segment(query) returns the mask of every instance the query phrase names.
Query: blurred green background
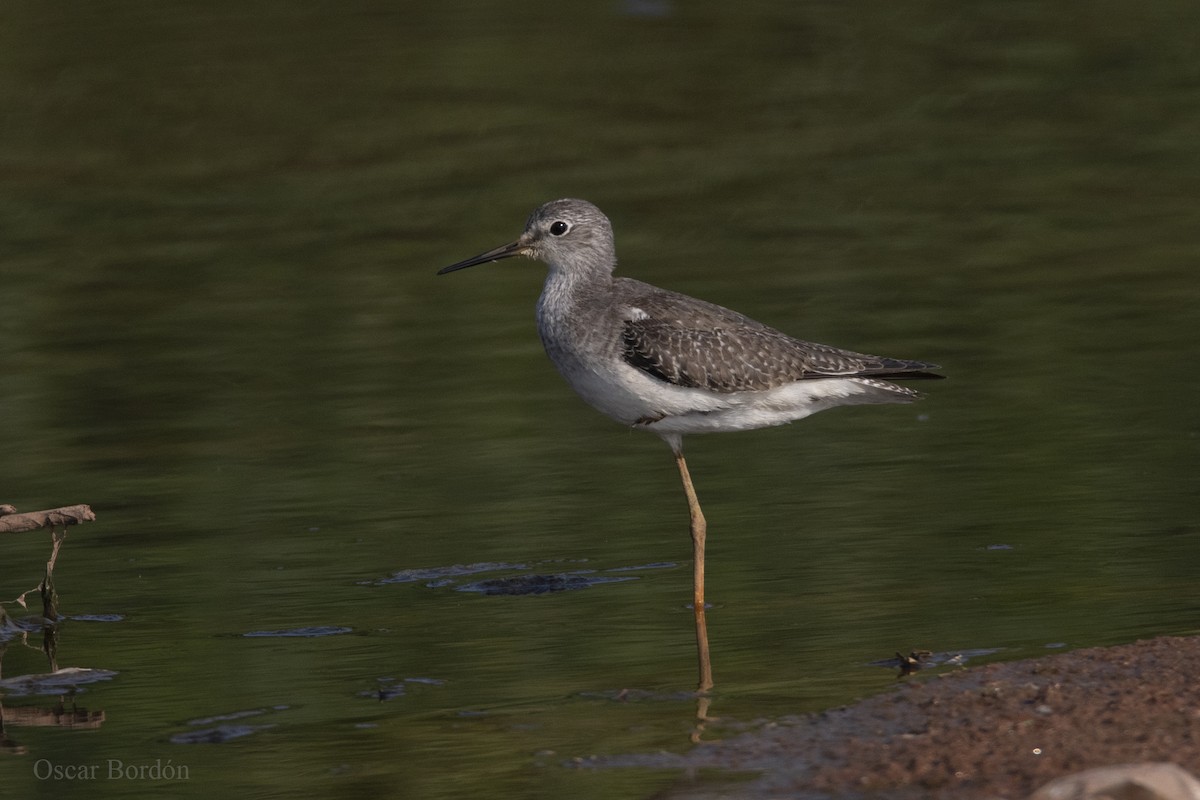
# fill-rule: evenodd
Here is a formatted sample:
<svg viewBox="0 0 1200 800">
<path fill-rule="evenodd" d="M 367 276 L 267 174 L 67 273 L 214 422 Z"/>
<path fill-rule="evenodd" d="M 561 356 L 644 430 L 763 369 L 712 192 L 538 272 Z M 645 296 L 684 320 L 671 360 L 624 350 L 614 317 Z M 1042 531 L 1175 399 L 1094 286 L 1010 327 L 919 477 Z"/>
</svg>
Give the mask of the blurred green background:
<svg viewBox="0 0 1200 800">
<path fill-rule="evenodd" d="M 668 450 L 655 437 L 624 431 L 577 400 L 543 356 L 531 317 L 544 267 L 512 261 L 438 279 L 436 268 L 513 239 L 534 206 L 561 195 L 589 198 L 613 218 L 622 273 L 730 306 L 807 340 L 942 364 L 947 377 L 916 406 L 844 409 L 784 429 L 688 440 L 689 462 L 709 520 L 709 622 L 717 689 L 705 738 L 719 738 L 749 719 L 829 707 L 894 685 L 892 673 L 864 665 L 899 650 L 997 649 L 1002 659 L 1198 628 L 1197 333 L 1200 328 L 1200 63 L 1194 45 L 1200 10 L 1193 2 L 1050 4 L 1002 1 L 843 4 L 627 0 L 577 5 L 475 2 L 444 3 L 188 2 L 0 3 L 0 499 L 27 511 L 86 501 L 100 519 L 70 533 L 56 574 L 66 614 L 121 614 L 120 622 L 65 622 L 58 663 L 118 671 L 73 700 L 107 716 L 98 731 L 6 726 L 25 755 L 0 755 L 0 780 L 20 797 L 349 796 L 644 797 L 679 779 L 670 773 L 580 771 L 563 766 L 577 755 L 688 748 L 695 710 L 686 510 Z M 495 597 L 455 591 L 471 579 L 376 584 L 394 571 L 485 562 L 526 566 L 478 577 L 659 565 L 628 581 L 544 596 Z M 36 584 L 49 537 L 27 534 L 4 538 L 0 599 Z M 262 710 L 236 722 L 273 726 L 223 744 L 172 744 L 209 717 Z M 187 765 L 188 781 L 106 780 L 106 762 Z M 46 669 L 35 638 L 6 646 L 3 677 Z M 36 762 L 101 766 L 97 781 L 39 779 Z M 245 633 L 325 625 L 352 632 L 317 638 L 245 638 Z M 54 697 L 7 697 L 5 707 L 56 705 Z M 399 685 L 404 693 L 380 703 L 377 689 Z"/>
</svg>

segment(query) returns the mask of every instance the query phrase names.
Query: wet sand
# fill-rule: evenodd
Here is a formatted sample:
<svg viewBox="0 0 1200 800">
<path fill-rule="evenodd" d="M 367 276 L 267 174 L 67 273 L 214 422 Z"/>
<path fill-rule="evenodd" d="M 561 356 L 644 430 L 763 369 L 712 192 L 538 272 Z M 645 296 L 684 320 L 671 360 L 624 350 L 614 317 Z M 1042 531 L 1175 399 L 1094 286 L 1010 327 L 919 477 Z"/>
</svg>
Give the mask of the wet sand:
<svg viewBox="0 0 1200 800">
<path fill-rule="evenodd" d="M 685 777 L 664 796 L 675 798 L 933 798 L 940 799 L 1023 798 L 1054 778 L 1095 767 L 1148 761 L 1171 762 L 1200 775 L 1200 637 L 1164 637 L 1115 647 L 1086 649 L 1018 662 L 992 664 L 934 676 L 916 675 L 896 691 L 819 714 L 783 718 L 727 740 L 702 744 L 685 754 L 616 760 L 627 766 L 678 767 L 697 777 Z M 724 782 L 709 769 L 741 772 Z"/>
</svg>

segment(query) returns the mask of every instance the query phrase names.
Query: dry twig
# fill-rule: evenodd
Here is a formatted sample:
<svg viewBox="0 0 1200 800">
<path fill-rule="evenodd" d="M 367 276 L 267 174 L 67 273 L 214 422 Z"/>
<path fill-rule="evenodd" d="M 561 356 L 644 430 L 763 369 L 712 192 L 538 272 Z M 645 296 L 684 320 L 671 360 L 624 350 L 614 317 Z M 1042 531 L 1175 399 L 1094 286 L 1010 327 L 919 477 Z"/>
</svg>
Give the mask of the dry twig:
<svg viewBox="0 0 1200 800">
<path fill-rule="evenodd" d="M 81 504 L 34 512 L 19 513 L 10 505 L 0 505 L 0 533 L 17 533 L 41 529 L 63 527 L 95 520 L 95 515 L 89 505 Z"/>
</svg>

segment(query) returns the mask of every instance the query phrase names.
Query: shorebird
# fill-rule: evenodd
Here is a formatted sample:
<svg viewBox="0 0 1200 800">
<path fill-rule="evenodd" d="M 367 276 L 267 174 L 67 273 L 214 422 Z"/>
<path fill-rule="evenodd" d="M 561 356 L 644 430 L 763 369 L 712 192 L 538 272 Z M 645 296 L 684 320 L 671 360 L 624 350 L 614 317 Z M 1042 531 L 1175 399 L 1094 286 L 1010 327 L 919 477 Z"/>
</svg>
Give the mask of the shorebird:
<svg viewBox="0 0 1200 800">
<path fill-rule="evenodd" d="M 530 215 L 518 240 L 440 269 L 438 275 L 519 255 L 544 262 L 549 269 L 537 307 L 537 327 L 546 352 L 562 376 L 587 403 L 619 423 L 658 434 L 671 447 L 687 499 L 693 548 L 693 602 L 699 655 L 701 692 L 711 688 L 704 596 L 704 554 L 707 525 L 681 449 L 685 434 L 747 430 L 784 424 L 839 405 L 909 403 L 921 395 L 892 381 L 939 378 L 932 363 L 874 356 L 798 340 L 730 309 L 613 274 L 617 262 L 611 222 L 594 204 L 578 199 L 559 199 L 540 206 Z"/>
</svg>

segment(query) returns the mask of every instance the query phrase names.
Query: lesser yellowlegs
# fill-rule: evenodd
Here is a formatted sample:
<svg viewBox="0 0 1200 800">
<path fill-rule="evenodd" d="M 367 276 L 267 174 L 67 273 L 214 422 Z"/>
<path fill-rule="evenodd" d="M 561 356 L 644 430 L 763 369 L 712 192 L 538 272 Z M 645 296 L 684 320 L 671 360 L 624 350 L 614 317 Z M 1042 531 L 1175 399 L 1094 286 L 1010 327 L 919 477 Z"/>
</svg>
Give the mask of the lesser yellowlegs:
<svg viewBox="0 0 1200 800">
<path fill-rule="evenodd" d="M 911 402 L 920 394 L 891 381 L 935 377 L 936 364 L 867 355 L 795 339 L 730 309 L 613 274 L 616 259 L 612 229 L 608 218 L 593 204 L 579 199 L 559 199 L 535 209 L 518 240 L 441 269 L 438 275 L 518 255 L 543 261 L 550 267 L 537 307 L 537 327 L 546 352 L 564 378 L 585 401 L 619 423 L 657 433 L 672 449 L 688 502 L 693 549 L 694 611 L 700 660 L 700 689 L 711 689 L 704 601 L 704 554 L 706 523 L 681 449 L 684 434 L 745 430 L 787 423 L 835 406 Z"/>
</svg>

